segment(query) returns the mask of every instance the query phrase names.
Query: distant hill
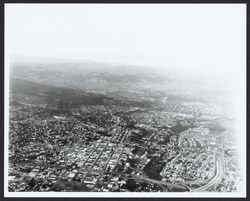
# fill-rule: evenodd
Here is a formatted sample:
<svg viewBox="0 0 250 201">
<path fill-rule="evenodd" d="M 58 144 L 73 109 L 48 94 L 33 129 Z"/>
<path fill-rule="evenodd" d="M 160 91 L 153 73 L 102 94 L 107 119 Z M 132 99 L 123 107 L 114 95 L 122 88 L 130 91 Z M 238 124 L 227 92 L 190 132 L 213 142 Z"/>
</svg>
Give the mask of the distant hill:
<svg viewBox="0 0 250 201">
<path fill-rule="evenodd" d="M 152 69 L 145 69 L 141 67 L 125 66 L 117 66 L 99 63 L 57 63 L 53 64 L 19 63 L 14 63 L 11 67 L 10 73 L 11 78 L 19 79 L 23 79 L 31 81 L 42 84 L 59 87 L 66 87 L 68 88 L 86 90 L 92 92 L 107 93 L 116 91 L 143 90 L 159 90 L 164 87 L 169 86 L 172 81 L 168 78 L 155 73 Z"/>
<path fill-rule="evenodd" d="M 181 72 L 182 76 L 177 73 L 169 71 L 169 73 L 161 73 L 151 68 L 128 65 L 120 65 L 92 62 L 56 62 L 32 63 L 18 62 L 16 61 L 10 65 L 10 79 L 24 80 L 40 84 L 38 88 L 44 89 L 43 85 L 57 88 L 52 88 L 44 93 L 42 94 L 49 94 L 49 97 L 59 96 L 62 101 L 67 98 L 66 102 L 72 101 L 77 104 L 83 99 L 83 103 L 92 104 L 89 102 L 101 104 L 102 103 L 102 99 L 95 97 L 93 101 L 85 93 L 99 94 L 101 94 L 107 98 L 114 99 L 119 102 L 129 102 L 134 105 L 149 102 L 159 101 L 162 98 L 167 96 L 179 99 L 204 101 L 220 101 L 224 105 L 225 101 L 230 100 L 230 96 L 233 92 L 210 87 L 202 84 L 203 78 L 192 79 Z M 85 92 L 84 98 L 80 98 L 83 96 L 83 91 Z M 24 89 L 27 87 L 22 85 Z M 59 89 L 63 87 L 63 91 Z M 64 96 L 68 96 L 68 98 L 62 97 Z M 53 92 L 49 93 L 51 89 Z M 55 93 L 54 91 L 59 91 Z"/>
<path fill-rule="evenodd" d="M 22 102 L 33 104 L 46 104 L 57 107 L 62 108 L 68 108 L 75 107 L 79 106 L 83 104 L 88 105 L 101 105 L 105 104 L 105 100 L 110 100 L 110 98 L 103 96 L 105 95 L 100 95 L 96 94 L 86 93 L 82 91 L 71 89 L 63 87 L 55 87 L 41 84 L 30 81 L 23 80 L 19 79 L 10 79 L 10 93 L 11 97 Z"/>
<path fill-rule="evenodd" d="M 82 105 L 108 105 L 112 104 L 119 105 L 144 106 L 149 106 L 149 104 L 135 101 L 122 101 L 112 98 L 106 96 L 102 94 L 93 93 L 85 92 L 82 90 L 72 89 L 64 87 L 55 87 L 37 83 L 30 81 L 19 79 L 15 79 L 11 78 L 10 81 L 10 95 L 11 101 L 28 104 L 35 105 L 44 105 L 48 107 L 58 108 L 63 109 L 70 109 L 79 107 Z"/>
</svg>

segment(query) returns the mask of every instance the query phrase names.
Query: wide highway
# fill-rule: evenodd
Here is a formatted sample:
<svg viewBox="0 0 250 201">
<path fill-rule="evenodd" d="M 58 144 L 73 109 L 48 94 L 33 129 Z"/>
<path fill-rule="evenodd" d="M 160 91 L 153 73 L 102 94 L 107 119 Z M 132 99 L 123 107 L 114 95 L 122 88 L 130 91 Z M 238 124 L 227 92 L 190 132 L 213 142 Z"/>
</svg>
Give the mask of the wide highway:
<svg viewBox="0 0 250 201">
<path fill-rule="evenodd" d="M 223 172 L 223 167 L 222 158 L 220 154 L 218 152 L 215 157 L 216 157 L 215 159 L 216 163 L 214 164 L 216 164 L 216 168 L 215 172 L 216 172 L 215 176 L 205 185 L 196 189 L 192 190 L 192 192 L 202 192 L 211 190 L 216 185 L 220 182 Z"/>
</svg>

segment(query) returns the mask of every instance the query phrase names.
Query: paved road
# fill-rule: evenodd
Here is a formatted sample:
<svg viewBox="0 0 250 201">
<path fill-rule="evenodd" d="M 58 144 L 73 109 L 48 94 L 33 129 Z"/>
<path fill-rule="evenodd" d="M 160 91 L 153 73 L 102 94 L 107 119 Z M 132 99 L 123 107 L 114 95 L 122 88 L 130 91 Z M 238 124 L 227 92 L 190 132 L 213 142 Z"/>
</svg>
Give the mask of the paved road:
<svg viewBox="0 0 250 201">
<path fill-rule="evenodd" d="M 222 159 L 220 155 L 218 153 L 216 156 L 216 173 L 214 177 L 205 185 L 196 189 L 192 190 L 194 192 L 202 192 L 210 190 L 217 184 L 219 183 L 223 172 L 223 168 Z"/>
<path fill-rule="evenodd" d="M 134 178 L 137 179 L 145 180 L 146 181 L 157 184 L 158 185 L 162 188 L 164 192 L 168 190 L 169 191 L 171 191 L 172 188 L 181 188 L 185 187 L 186 189 L 186 191 L 191 191 L 191 189 L 187 186 L 183 184 L 176 184 L 168 183 L 161 181 L 153 179 L 147 178 L 141 176 L 133 175 Z"/>
<path fill-rule="evenodd" d="M 140 180 L 144 180 L 144 181 L 156 184 L 162 188 L 163 192 L 166 192 L 167 190 L 160 182 L 160 181 L 152 179 L 146 178 L 140 176 L 134 175 L 132 175 L 132 177 L 138 180 L 139 179 Z"/>
</svg>

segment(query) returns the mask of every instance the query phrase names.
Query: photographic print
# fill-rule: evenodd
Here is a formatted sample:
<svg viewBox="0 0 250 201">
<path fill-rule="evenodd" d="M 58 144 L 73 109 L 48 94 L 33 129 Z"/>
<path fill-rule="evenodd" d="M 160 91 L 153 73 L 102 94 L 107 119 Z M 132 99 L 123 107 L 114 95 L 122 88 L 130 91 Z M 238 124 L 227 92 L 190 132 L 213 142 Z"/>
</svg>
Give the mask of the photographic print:
<svg viewBox="0 0 250 201">
<path fill-rule="evenodd" d="M 5 4 L 5 196 L 10 197 L 157 197 L 246 197 L 246 4 Z"/>
</svg>

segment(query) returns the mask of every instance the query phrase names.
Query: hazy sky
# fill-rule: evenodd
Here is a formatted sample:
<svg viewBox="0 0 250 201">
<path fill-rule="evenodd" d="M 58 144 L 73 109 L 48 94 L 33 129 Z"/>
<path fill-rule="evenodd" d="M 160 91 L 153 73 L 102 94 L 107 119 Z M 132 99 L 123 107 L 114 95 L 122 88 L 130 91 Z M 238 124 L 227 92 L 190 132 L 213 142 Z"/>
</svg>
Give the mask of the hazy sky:
<svg viewBox="0 0 250 201">
<path fill-rule="evenodd" d="M 188 4 L 184 5 L 176 4 L 146 4 L 142 5 L 84 4 L 7 4 L 5 8 L 6 22 L 6 51 L 10 54 L 76 59 L 114 62 L 175 68 L 183 68 L 196 72 L 217 73 L 226 77 L 240 75 L 246 64 L 246 6 L 242 4 Z"/>
</svg>

